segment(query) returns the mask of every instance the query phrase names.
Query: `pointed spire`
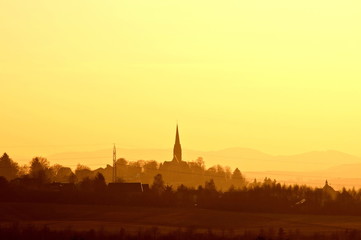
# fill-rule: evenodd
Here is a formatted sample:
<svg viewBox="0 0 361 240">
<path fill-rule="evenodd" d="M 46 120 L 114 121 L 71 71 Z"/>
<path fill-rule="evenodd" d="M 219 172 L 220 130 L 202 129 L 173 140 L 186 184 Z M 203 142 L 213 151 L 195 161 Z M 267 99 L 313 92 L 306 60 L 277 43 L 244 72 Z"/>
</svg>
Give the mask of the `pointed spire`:
<svg viewBox="0 0 361 240">
<path fill-rule="evenodd" d="M 175 144 L 180 144 L 179 134 L 178 125 L 177 123 L 176 131 L 176 135 Z"/>
<path fill-rule="evenodd" d="M 173 161 L 180 162 L 182 161 L 182 151 L 180 141 L 178 126 L 178 125 L 177 123 L 176 131 L 176 135 L 174 147 L 173 152 Z"/>
</svg>

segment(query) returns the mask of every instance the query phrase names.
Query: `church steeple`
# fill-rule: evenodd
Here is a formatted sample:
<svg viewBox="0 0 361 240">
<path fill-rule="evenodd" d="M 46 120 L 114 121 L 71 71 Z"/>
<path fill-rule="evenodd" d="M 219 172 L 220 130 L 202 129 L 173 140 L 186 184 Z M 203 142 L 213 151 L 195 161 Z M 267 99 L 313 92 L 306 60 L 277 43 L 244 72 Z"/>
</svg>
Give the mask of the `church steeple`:
<svg viewBox="0 0 361 240">
<path fill-rule="evenodd" d="M 182 160 L 182 151 L 180 141 L 178 127 L 178 123 L 177 126 L 176 131 L 176 135 L 175 142 L 173 152 L 173 161 L 177 162 L 181 162 Z"/>
</svg>

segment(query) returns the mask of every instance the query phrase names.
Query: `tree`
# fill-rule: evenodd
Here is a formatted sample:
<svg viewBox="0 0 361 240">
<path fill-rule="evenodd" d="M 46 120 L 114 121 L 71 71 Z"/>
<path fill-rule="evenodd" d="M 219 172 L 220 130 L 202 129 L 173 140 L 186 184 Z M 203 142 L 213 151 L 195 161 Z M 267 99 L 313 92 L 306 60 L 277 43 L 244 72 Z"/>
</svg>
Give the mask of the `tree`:
<svg viewBox="0 0 361 240">
<path fill-rule="evenodd" d="M 222 166 L 218 164 L 216 167 L 216 172 L 217 170 L 216 175 L 217 179 L 216 180 L 222 181 L 226 180 L 226 174 L 225 170 Z"/>
<path fill-rule="evenodd" d="M 27 175 L 28 175 L 30 170 L 29 171 L 29 167 L 26 163 L 25 165 L 23 165 L 19 167 L 18 175 L 19 177 L 23 177 Z"/>
<path fill-rule="evenodd" d="M 97 174 L 94 178 L 86 177 L 79 182 L 79 186 L 82 191 L 89 192 L 101 192 L 105 190 L 106 188 L 106 183 L 103 174 L 99 173 L 97 173 Z"/>
<path fill-rule="evenodd" d="M 243 178 L 243 177 L 240 170 L 237 168 L 236 168 L 233 173 L 232 175 L 232 179 L 237 180 Z"/>
<path fill-rule="evenodd" d="M 5 187 L 8 183 L 7 179 L 5 177 L 1 176 L 0 177 L 0 192 L 1 190 L 1 189 Z"/>
<path fill-rule="evenodd" d="M 103 191 L 106 189 L 106 184 L 105 179 L 103 175 L 104 174 L 98 173 L 97 174 L 93 181 L 94 189 L 96 192 Z"/>
<path fill-rule="evenodd" d="M 128 164 L 127 160 L 123 158 L 120 158 L 116 160 L 116 170 L 117 176 L 118 176 L 125 179 L 128 177 Z"/>
<path fill-rule="evenodd" d="M 144 170 L 142 174 L 141 175 L 141 181 L 144 182 L 151 183 L 154 177 L 159 171 L 158 164 L 156 161 L 152 160 L 148 161 L 145 161 L 143 166 L 143 170 Z"/>
<path fill-rule="evenodd" d="M 68 178 L 68 182 L 70 183 L 74 183 L 77 182 L 77 178 L 75 174 L 73 172 Z"/>
<path fill-rule="evenodd" d="M 116 165 L 121 165 L 126 166 L 128 164 L 127 160 L 123 158 L 120 158 L 116 160 Z"/>
<path fill-rule="evenodd" d="M 59 170 L 63 168 L 63 166 L 59 164 L 54 164 L 51 168 L 53 172 L 53 173 L 55 177 L 59 172 Z"/>
<path fill-rule="evenodd" d="M 143 167 L 145 171 L 156 171 L 158 168 L 158 163 L 156 161 L 152 160 L 148 161 L 146 161 Z"/>
<path fill-rule="evenodd" d="M 199 174 L 203 174 L 205 170 L 205 165 L 204 161 L 202 157 L 198 157 L 197 159 L 191 162 L 188 162 L 188 166 L 189 166 L 193 173 Z"/>
<path fill-rule="evenodd" d="M 78 164 L 76 169 L 75 171 L 76 179 L 79 181 L 81 181 L 85 179 L 85 178 L 89 178 L 93 176 L 93 172 L 90 169 L 90 168 L 84 165 Z"/>
<path fill-rule="evenodd" d="M 241 172 L 237 167 L 232 174 L 231 178 L 232 182 L 232 184 L 238 187 L 242 187 L 246 185 L 247 184 L 246 181 L 245 177 L 244 177 Z"/>
<path fill-rule="evenodd" d="M 46 183 L 50 182 L 53 177 L 53 172 L 49 165 L 50 165 L 48 160 L 46 158 L 40 157 L 37 157 L 33 158 L 30 164 L 30 171 L 29 173 L 31 178 L 33 178 L 39 181 L 39 183 Z"/>
<path fill-rule="evenodd" d="M 2 176 L 9 180 L 16 178 L 18 175 L 19 168 L 18 164 L 11 159 L 10 158 L 7 153 L 4 153 L 2 157 L 0 159 L 0 176 Z"/>
<path fill-rule="evenodd" d="M 151 189 L 155 192 L 159 194 L 160 194 L 164 191 L 165 187 L 162 175 L 161 174 L 157 174 L 154 178 L 154 179 Z"/>
<path fill-rule="evenodd" d="M 205 182 L 205 190 L 214 192 L 216 191 L 216 187 L 213 179 L 209 179 L 211 180 Z"/>
</svg>

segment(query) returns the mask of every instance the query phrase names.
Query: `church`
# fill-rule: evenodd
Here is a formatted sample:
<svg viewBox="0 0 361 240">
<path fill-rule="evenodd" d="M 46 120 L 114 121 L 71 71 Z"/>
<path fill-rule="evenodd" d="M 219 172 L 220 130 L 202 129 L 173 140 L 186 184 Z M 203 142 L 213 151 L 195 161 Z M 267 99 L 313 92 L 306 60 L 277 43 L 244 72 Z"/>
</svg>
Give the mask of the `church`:
<svg viewBox="0 0 361 240">
<path fill-rule="evenodd" d="M 164 177 L 172 182 L 177 183 L 178 181 L 180 184 L 183 179 L 184 181 L 184 174 L 188 174 L 190 170 L 188 165 L 187 162 L 183 161 L 182 156 L 182 149 L 180 141 L 179 131 L 178 124 L 176 128 L 176 133 L 174 146 L 173 149 L 173 157 L 171 161 L 165 161 L 162 165 L 161 163 L 160 168 L 159 170 L 165 175 Z"/>
</svg>

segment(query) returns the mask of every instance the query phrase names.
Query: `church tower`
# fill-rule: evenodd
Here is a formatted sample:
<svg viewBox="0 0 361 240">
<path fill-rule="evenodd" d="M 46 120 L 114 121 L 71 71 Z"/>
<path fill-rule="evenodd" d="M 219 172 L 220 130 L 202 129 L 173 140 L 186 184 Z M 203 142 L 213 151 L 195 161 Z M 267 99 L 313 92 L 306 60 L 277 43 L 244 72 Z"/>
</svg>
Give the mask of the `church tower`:
<svg viewBox="0 0 361 240">
<path fill-rule="evenodd" d="M 176 162 L 181 162 L 182 160 L 182 151 L 179 137 L 178 124 L 176 130 L 176 135 L 174 147 L 173 152 L 173 160 L 171 161 Z"/>
</svg>

